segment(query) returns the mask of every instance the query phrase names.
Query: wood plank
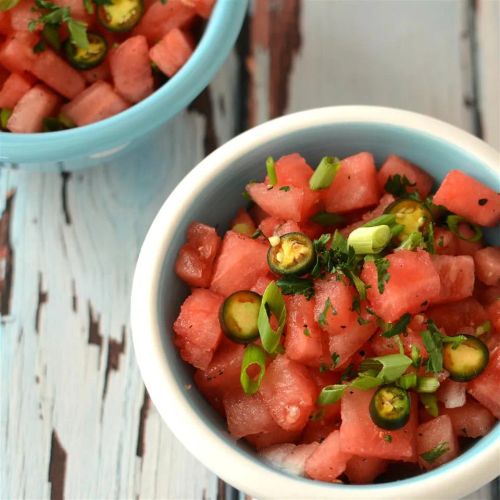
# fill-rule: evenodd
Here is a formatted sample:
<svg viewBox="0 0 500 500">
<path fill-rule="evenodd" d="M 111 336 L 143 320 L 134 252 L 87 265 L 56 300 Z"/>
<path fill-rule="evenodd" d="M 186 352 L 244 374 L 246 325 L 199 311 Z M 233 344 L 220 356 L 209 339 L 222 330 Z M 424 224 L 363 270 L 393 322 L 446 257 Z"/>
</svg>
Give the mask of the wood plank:
<svg viewBox="0 0 500 500">
<path fill-rule="evenodd" d="M 154 148 L 147 145 L 118 165 L 108 165 L 68 175 L 30 173 L 2 168 L 0 172 L 0 281 L 2 312 L 0 342 L 2 394 L 11 394 L 1 399 L 0 431 L 5 452 L 0 483 L 1 498 L 152 498 L 217 498 L 219 490 L 225 488 L 216 477 L 192 457 L 172 435 L 148 400 L 135 362 L 129 328 L 129 297 L 134 266 L 142 240 L 157 210 L 175 184 L 212 148 L 233 135 L 238 118 L 234 110 L 238 89 L 238 61 L 233 53 L 210 88 L 188 112 L 181 113 L 157 134 Z"/>
</svg>

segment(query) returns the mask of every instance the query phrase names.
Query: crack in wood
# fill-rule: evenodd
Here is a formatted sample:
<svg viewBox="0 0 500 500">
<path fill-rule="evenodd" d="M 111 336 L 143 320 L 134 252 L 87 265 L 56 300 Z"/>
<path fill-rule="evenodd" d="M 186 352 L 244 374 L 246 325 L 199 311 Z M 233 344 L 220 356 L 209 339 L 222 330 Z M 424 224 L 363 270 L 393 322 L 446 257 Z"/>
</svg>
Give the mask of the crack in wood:
<svg viewBox="0 0 500 500">
<path fill-rule="evenodd" d="M 226 500 L 226 484 L 222 479 L 218 478 L 217 485 L 217 500 Z"/>
<path fill-rule="evenodd" d="M 14 272 L 14 253 L 10 239 L 10 227 L 13 211 L 15 191 L 9 191 L 6 196 L 5 208 L 0 218 L 0 316 L 7 316 L 10 311 L 11 296 Z"/>
<path fill-rule="evenodd" d="M 76 292 L 76 287 L 75 280 L 71 280 L 71 286 L 72 294 L 71 301 L 72 307 L 72 311 L 76 313 L 78 310 L 78 298 Z"/>
<path fill-rule="evenodd" d="M 48 480 L 51 484 L 51 500 L 62 500 L 64 497 L 64 488 L 66 468 L 67 453 L 61 444 L 55 429 L 53 429 L 51 439 L 50 459 L 49 463 Z"/>
<path fill-rule="evenodd" d="M 218 140 L 216 132 L 213 108 L 210 87 L 207 87 L 190 105 L 188 108 L 189 111 L 193 111 L 198 113 L 205 117 L 206 122 L 205 126 L 204 145 L 204 152 L 206 156 L 218 147 Z"/>
<path fill-rule="evenodd" d="M 61 186 L 61 195 L 62 209 L 64 216 L 65 221 L 67 225 L 71 225 L 72 221 L 68 206 L 68 202 L 67 189 L 68 183 L 71 177 L 71 172 L 62 171 L 61 174 L 62 183 Z"/>
<path fill-rule="evenodd" d="M 44 304 L 47 303 L 49 295 L 47 291 L 43 291 L 43 284 L 42 286 L 43 280 L 42 274 L 40 271 L 38 274 L 38 294 L 37 305 L 35 315 L 35 331 L 38 335 L 39 331 L 39 325 L 41 309 Z"/>
<path fill-rule="evenodd" d="M 145 449 L 145 438 L 146 422 L 149 411 L 150 401 L 149 394 L 144 386 L 144 395 L 143 402 L 140 409 L 139 419 L 138 434 L 136 450 L 136 456 L 140 458 L 144 457 Z"/>
<path fill-rule="evenodd" d="M 88 344 L 98 345 L 100 351 L 102 347 L 103 337 L 99 331 L 100 327 L 99 322 L 99 316 L 96 320 L 94 317 L 94 314 L 92 306 L 90 302 L 88 302 Z"/>
<path fill-rule="evenodd" d="M 118 371 L 120 362 L 120 356 L 124 353 L 126 341 L 126 327 L 122 326 L 122 332 L 121 341 L 119 342 L 114 339 L 108 338 L 108 348 L 107 361 L 105 371 L 103 390 L 102 397 L 102 401 L 105 398 L 107 391 L 109 375 L 111 370 Z"/>
</svg>

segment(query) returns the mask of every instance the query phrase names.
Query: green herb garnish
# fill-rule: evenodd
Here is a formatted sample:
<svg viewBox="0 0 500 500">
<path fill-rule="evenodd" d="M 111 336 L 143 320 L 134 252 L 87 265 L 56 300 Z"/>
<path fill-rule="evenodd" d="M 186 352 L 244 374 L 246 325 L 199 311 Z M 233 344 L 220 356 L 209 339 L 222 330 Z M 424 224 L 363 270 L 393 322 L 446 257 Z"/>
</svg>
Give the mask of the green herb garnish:
<svg viewBox="0 0 500 500">
<path fill-rule="evenodd" d="M 286 306 L 280 290 L 276 283 L 272 280 L 267 287 L 262 297 L 258 318 L 258 328 L 263 348 L 269 353 L 275 353 L 280 343 L 281 336 L 286 322 Z M 273 329 L 270 322 L 271 314 L 275 317 L 278 322 L 278 326 L 276 330 Z"/>
<path fill-rule="evenodd" d="M 334 385 L 330 385 L 323 387 L 317 399 L 317 405 L 324 406 L 328 405 L 333 404 L 340 400 L 346 389 L 348 385 L 342 384 L 336 384 Z"/>
<path fill-rule="evenodd" d="M 411 320 L 411 316 L 409 313 L 405 313 L 396 323 L 386 323 L 384 326 L 384 330 L 381 336 L 388 338 L 395 336 L 405 332 L 407 327 Z"/>
<path fill-rule="evenodd" d="M 273 186 L 277 184 L 277 176 L 275 167 L 275 163 L 273 157 L 269 156 L 266 160 L 266 166 L 267 174 L 269 178 L 269 186 Z"/>
<path fill-rule="evenodd" d="M 413 187 L 417 184 L 410 182 L 408 178 L 399 174 L 392 175 L 394 176 L 389 176 L 384 187 L 385 191 L 392 194 L 396 197 L 401 197 L 407 195 L 409 192 L 408 187 Z"/>
<path fill-rule="evenodd" d="M 339 224 L 345 223 L 345 217 L 341 215 L 335 213 L 323 212 L 319 212 L 309 218 L 309 220 L 322 226 L 333 226 Z"/>
<path fill-rule="evenodd" d="M 332 308 L 332 312 L 333 310 L 329 296 L 326 300 L 323 311 L 320 314 L 318 318 L 318 322 L 321 326 L 325 326 L 327 323 L 327 314 L 329 309 Z"/>
<path fill-rule="evenodd" d="M 314 296 L 314 285 L 312 279 L 293 277 L 295 276 L 284 276 L 276 282 L 279 287 L 284 295 L 304 295 L 308 301 Z"/>
<path fill-rule="evenodd" d="M 324 189 L 329 187 L 332 183 L 338 171 L 342 167 L 339 159 L 335 157 L 323 157 L 320 162 L 309 181 L 309 185 L 310 189 L 315 190 Z"/>
<path fill-rule="evenodd" d="M 432 463 L 444 454 L 450 450 L 449 444 L 447 441 L 443 441 L 436 446 L 430 450 L 421 454 L 420 457 L 427 462 Z"/>
<path fill-rule="evenodd" d="M 383 437 L 384 441 L 389 442 L 387 443 L 392 443 L 392 435 L 388 434 L 385 434 Z"/>
<path fill-rule="evenodd" d="M 361 363 L 359 369 L 360 372 L 368 372 L 373 374 L 385 383 L 391 383 L 397 380 L 401 376 L 403 375 L 412 362 L 410 358 L 403 354 L 392 354 L 373 358 L 368 358 Z"/>
<path fill-rule="evenodd" d="M 306 337 L 310 337 L 311 335 L 309 330 L 306 326 L 303 331 L 303 333 Z"/>
<path fill-rule="evenodd" d="M 436 394 L 423 393 L 419 393 L 419 398 L 425 409 L 430 416 L 437 417 L 439 414 L 439 410 L 437 402 Z"/>
<path fill-rule="evenodd" d="M 290 187 L 288 186 L 283 186 L 278 189 L 281 191 L 287 192 L 290 191 Z"/>
</svg>

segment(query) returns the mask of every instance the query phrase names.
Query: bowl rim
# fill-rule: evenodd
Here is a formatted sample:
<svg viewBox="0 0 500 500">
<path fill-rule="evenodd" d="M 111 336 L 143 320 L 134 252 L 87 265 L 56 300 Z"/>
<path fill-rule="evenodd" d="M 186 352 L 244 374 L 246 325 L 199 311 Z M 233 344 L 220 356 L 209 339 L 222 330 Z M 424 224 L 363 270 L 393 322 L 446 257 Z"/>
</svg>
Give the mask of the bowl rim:
<svg viewBox="0 0 500 500">
<path fill-rule="evenodd" d="M 175 188 L 160 209 L 147 234 L 140 252 L 133 279 L 131 299 L 131 322 L 133 343 L 140 371 L 147 389 L 162 418 L 177 437 L 194 456 L 225 481 L 246 492 L 262 498 L 330 498 L 340 494 L 343 499 L 352 499 L 369 494 L 373 499 L 401 498 L 403 488 L 405 497 L 414 498 L 429 497 L 430 493 L 439 491 L 444 499 L 462 496 L 475 490 L 498 475 L 496 460 L 500 453 L 500 425 L 453 461 L 421 475 L 398 481 L 373 485 L 344 485 L 327 483 L 291 476 L 267 465 L 223 440 L 217 431 L 210 427 L 190 404 L 187 396 L 189 392 L 176 381 L 162 355 L 161 333 L 157 323 L 158 313 L 157 300 L 162 266 L 173 234 L 189 208 L 192 199 L 201 193 L 204 185 L 226 168 L 236 159 L 274 138 L 317 126 L 336 124 L 371 124 L 390 125 L 441 140 L 472 155 L 486 168 L 495 174 L 500 170 L 498 161 L 499 153 L 483 141 L 456 127 L 431 117 L 400 109 L 372 106 L 333 106 L 294 113 L 266 122 L 235 137 L 202 160 Z M 471 460 L 474 460 L 474 475 L 470 474 Z"/>
<path fill-rule="evenodd" d="M 38 133 L 22 134 L 0 132 L 0 162 L 21 163 L 57 162 L 79 157 L 93 155 L 97 158 L 109 151 L 123 147 L 136 138 L 144 135 L 168 120 L 187 106 L 208 85 L 222 65 L 234 44 L 242 25 L 247 8 L 248 0 L 217 0 L 202 37 L 191 57 L 173 78 L 145 99 L 116 115 L 92 124 L 68 130 L 48 133 Z"/>
</svg>

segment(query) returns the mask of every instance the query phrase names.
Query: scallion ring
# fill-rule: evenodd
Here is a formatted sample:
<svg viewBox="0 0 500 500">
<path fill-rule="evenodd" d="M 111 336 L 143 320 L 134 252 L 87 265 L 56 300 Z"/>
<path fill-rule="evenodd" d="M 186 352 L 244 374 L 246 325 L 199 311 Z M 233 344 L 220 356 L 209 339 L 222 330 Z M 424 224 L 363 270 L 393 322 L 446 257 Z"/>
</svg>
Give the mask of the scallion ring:
<svg viewBox="0 0 500 500">
<path fill-rule="evenodd" d="M 254 345 L 248 345 L 245 349 L 241 366 L 240 381 L 241 386 L 246 394 L 249 395 L 255 394 L 259 389 L 266 370 L 266 353 L 261 347 Z M 258 375 L 251 377 L 248 373 L 248 369 L 255 364 L 259 369 Z"/>
<path fill-rule="evenodd" d="M 459 238 L 465 241 L 474 242 L 480 241 L 483 235 L 480 226 L 479 226 L 468 221 L 463 217 L 456 215 L 449 215 L 446 220 L 446 223 L 450 231 L 454 234 Z M 460 228 L 461 224 L 465 224 L 469 226 L 474 232 L 473 236 L 467 237 L 461 233 Z"/>
</svg>

